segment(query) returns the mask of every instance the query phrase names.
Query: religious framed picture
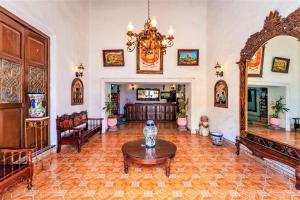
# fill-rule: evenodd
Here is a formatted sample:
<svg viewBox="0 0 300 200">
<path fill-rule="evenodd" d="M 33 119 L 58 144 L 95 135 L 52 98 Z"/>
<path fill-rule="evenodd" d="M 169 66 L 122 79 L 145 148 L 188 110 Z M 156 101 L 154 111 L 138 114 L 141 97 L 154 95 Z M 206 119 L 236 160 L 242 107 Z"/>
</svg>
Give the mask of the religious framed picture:
<svg viewBox="0 0 300 200">
<path fill-rule="evenodd" d="M 220 80 L 215 84 L 214 91 L 214 106 L 217 107 L 228 108 L 228 88 L 227 84 L 224 80 Z"/>
<path fill-rule="evenodd" d="M 256 89 L 254 88 L 248 88 L 248 111 L 257 112 L 257 98 Z"/>
<path fill-rule="evenodd" d="M 124 53 L 123 49 L 117 49 L 113 50 L 103 50 L 103 66 L 108 67 L 113 67 L 124 66 Z"/>
<path fill-rule="evenodd" d="M 284 73 L 288 73 L 289 67 L 289 65 L 290 59 L 286 58 L 276 57 L 274 57 L 271 71 L 274 72 Z"/>
<path fill-rule="evenodd" d="M 83 83 L 79 78 L 75 78 L 72 82 L 71 89 L 71 105 L 82 105 L 84 101 L 84 88 Z"/>
<path fill-rule="evenodd" d="M 259 48 L 252 57 L 250 61 L 247 62 L 248 76 L 249 77 L 262 77 L 263 71 L 264 52 L 265 47 L 266 46 L 263 46 Z"/>
<path fill-rule="evenodd" d="M 198 66 L 199 64 L 199 50 L 197 49 L 178 49 L 177 64 L 179 66 Z"/>
<path fill-rule="evenodd" d="M 154 49 L 146 49 L 148 50 L 139 47 L 139 45 L 138 44 L 137 53 L 137 68 L 136 73 L 139 74 L 163 74 L 163 53 L 161 49 L 160 48 Z"/>
</svg>

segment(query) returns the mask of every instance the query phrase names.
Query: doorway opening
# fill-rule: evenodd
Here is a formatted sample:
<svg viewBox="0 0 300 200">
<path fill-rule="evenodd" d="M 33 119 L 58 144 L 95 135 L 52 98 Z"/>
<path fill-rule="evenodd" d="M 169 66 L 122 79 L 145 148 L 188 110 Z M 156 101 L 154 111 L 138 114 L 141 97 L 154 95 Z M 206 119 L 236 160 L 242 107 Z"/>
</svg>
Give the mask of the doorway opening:
<svg viewBox="0 0 300 200">
<path fill-rule="evenodd" d="M 118 124 L 120 129 L 124 129 L 141 128 L 145 125 L 147 120 L 153 120 L 159 129 L 168 129 L 172 130 L 177 129 L 176 118 L 176 113 L 178 109 L 178 100 L 182 98 L 185 99 L 190 99 L 190 93 L 191 83 L 173 82 L 105 82 L 105 96 L 111 93 L 113 104 L 113 114 L 118 115 Z"/>
</svg>

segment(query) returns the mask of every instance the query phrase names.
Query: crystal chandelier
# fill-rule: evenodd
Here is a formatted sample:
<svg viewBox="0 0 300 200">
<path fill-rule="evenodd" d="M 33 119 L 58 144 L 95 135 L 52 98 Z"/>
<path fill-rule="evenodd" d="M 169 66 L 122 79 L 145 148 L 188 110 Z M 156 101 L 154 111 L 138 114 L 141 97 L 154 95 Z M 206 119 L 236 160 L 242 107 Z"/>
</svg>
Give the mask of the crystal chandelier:
<svg viewBox="0 0 300 200">
<path fill-rule="evenodd" d="M 173 46 L 174 35 L 174 31 L 171 25 L 168 31 L 168 35 L 162 35 L 157 29 L 157 21 L 155 17 L 154 16 L 151 20 L 150 17 L 150 4 L 149 0 L 148 1 L 148 18 L 144 26 L 144 29 L 139 33 L 138 34 L 133 32 L 134 27 L 132 23 L 130 21 L 129 23 L 127 29 L 128 27 L 127 37 L 128 35 L 127 42 L 127 49 L 130 53 L 131 52 L 137 47 L 142 48 L 143 51 L 148 52 L 158 48 L 162 50 L 165 55 L 166 51 L 166 48 L 169 47 Z"/>
</svg>

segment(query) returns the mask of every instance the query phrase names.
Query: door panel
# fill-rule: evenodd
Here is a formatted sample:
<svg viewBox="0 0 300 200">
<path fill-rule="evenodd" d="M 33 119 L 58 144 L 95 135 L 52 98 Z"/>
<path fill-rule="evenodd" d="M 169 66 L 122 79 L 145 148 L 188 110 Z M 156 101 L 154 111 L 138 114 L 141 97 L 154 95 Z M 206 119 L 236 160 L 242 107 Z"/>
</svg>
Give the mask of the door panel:
<svg viewBox="0 0 300 200">
<path fill-rule="evenodd" d="M 0 148 L 7 147 L 17 148 L 21 147 L 21 138 L 23 127 L 23 106 L 24 102 L 23 95 L 24 66 L 24 28 L 15 21 L 0 12 Z"/>
<path fill-rule="evenodd" d="M 14 108 L 10 109 L 0 109 L 0 147 L 3 148 L 5 147 L 16 148 L 20 147 L 20 143 L 21 123 L 19 123 L 21 118 L 22 118 L 22 109 L 20 108 Z"/>
</svg>

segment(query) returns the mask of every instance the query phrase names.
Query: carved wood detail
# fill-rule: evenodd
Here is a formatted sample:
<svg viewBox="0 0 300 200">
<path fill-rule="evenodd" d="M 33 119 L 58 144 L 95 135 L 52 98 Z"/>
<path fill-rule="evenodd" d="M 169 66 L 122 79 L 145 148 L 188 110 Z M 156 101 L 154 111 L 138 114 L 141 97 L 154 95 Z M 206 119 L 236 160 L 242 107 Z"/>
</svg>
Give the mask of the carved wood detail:
<svg viewBox="0 0 300 200">
<path fill-rule="evenodd" d="M 0 103 L 21 103 L 21 88 L 22 90 L 21 83 L 21 77 L 22 79 L 21 72 L 21 65 L 4 59 L 0 59 Z"/>
<path fill-rule="evenodd" d="M 29 66 L 29 73 L 28 90 L 30 92 L 46 92 L 46 83 L 47 85 L 46 76 L 46 71 L 44 68 Z"/>
</svg>

